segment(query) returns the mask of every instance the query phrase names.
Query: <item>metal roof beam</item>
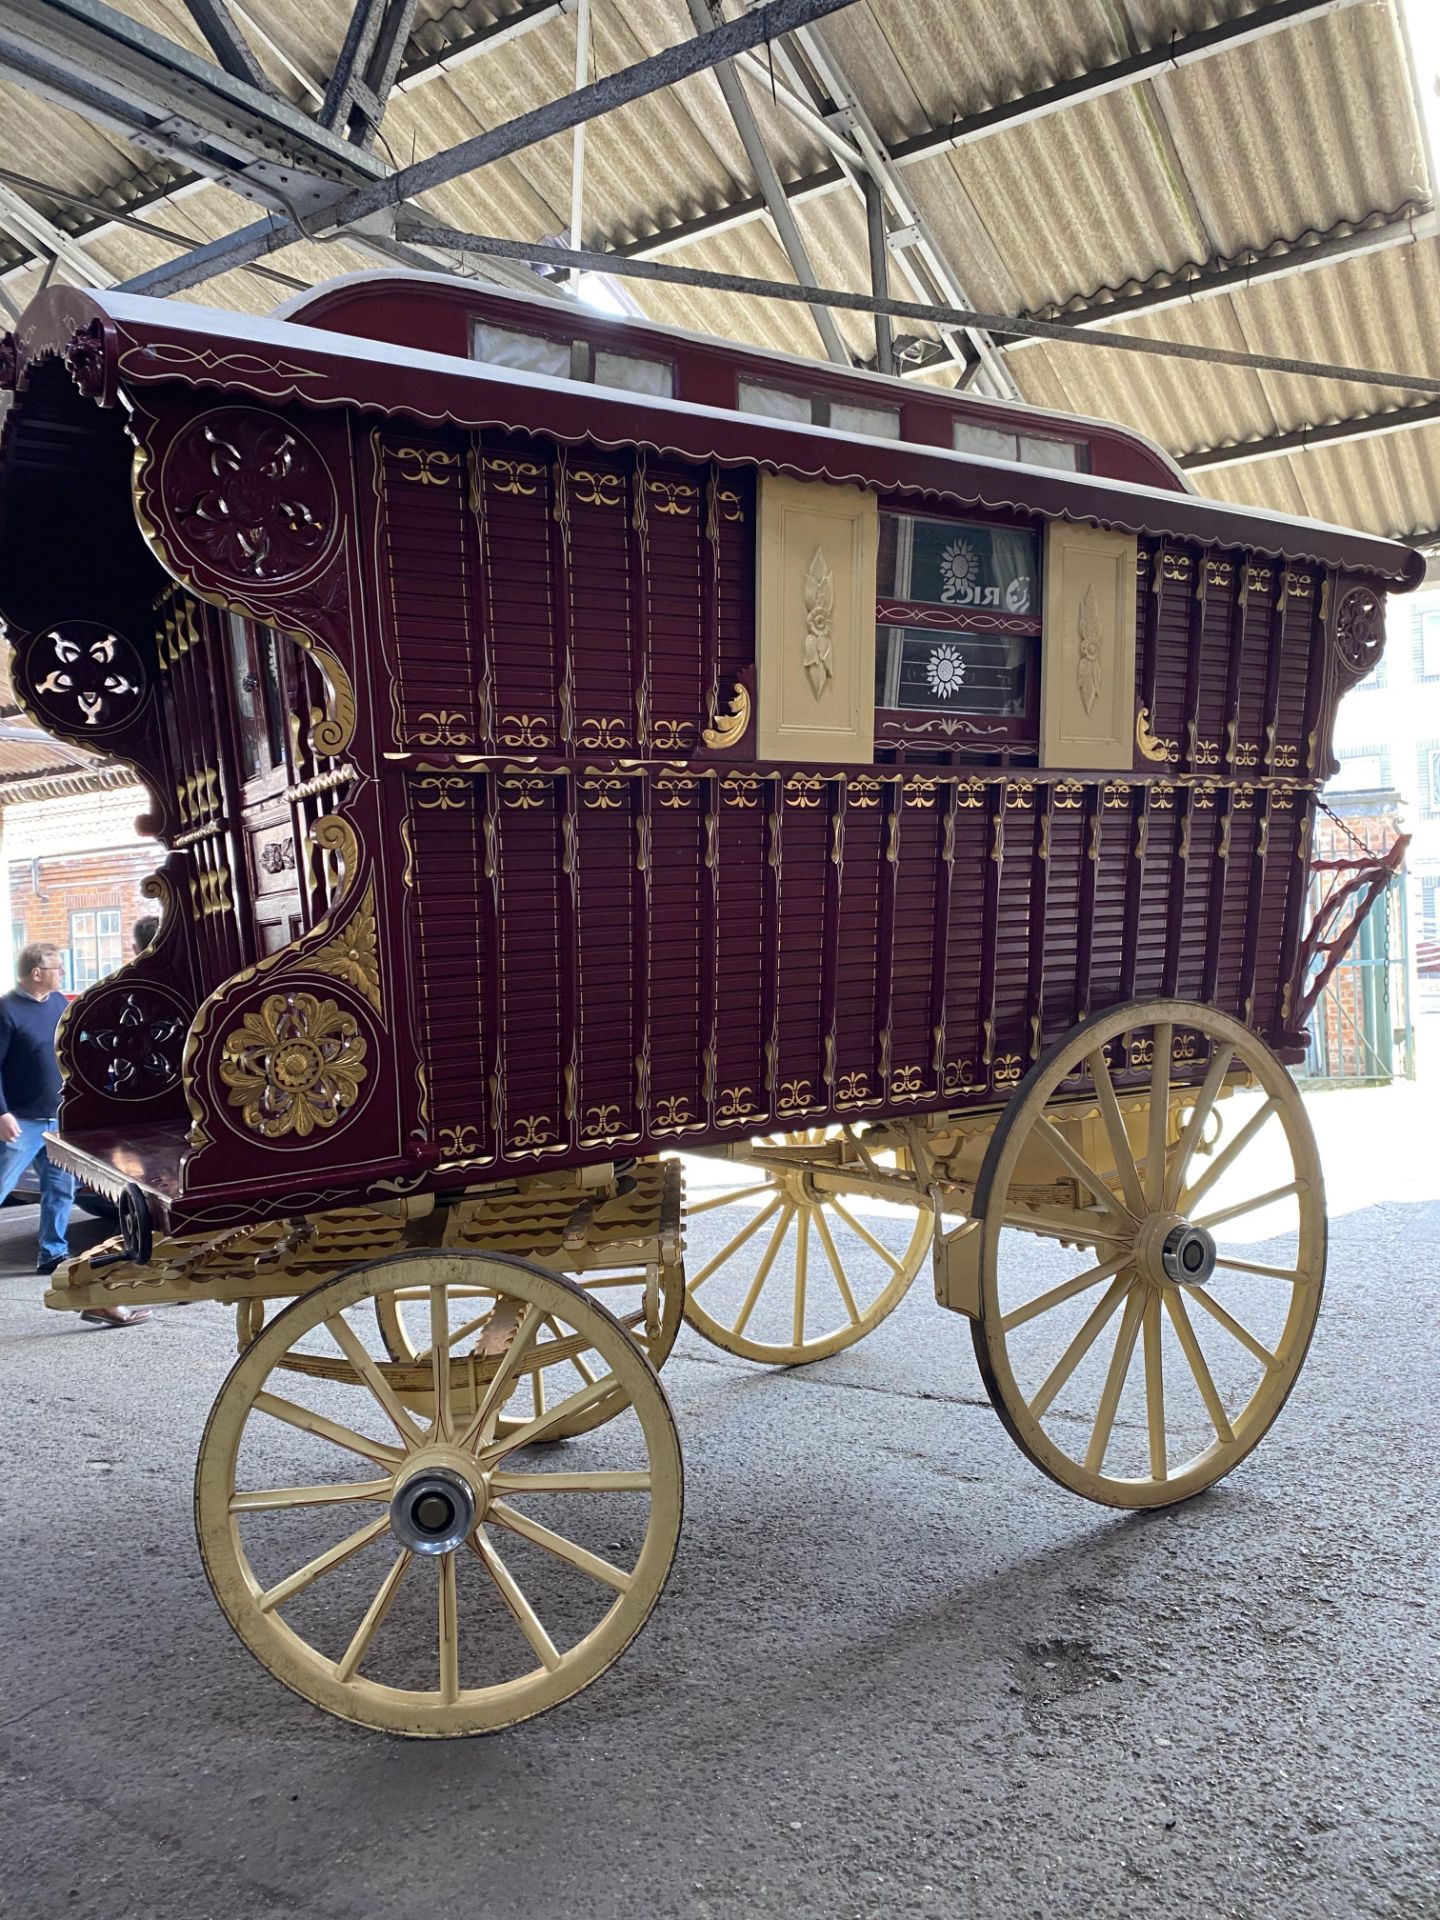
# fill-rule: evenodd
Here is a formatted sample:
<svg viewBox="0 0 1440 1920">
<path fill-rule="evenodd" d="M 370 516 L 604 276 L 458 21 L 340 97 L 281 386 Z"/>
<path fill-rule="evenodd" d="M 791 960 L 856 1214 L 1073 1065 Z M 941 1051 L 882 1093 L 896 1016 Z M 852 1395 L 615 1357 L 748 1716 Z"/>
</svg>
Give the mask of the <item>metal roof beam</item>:
<svg viewBox="0 0 1440 1920">
<path fill-rule="evenodd" d="M 422 48 L 403 63 L 395 82 L 397 91 L 407 92 L 468 63 L 477 56 L 491 52 L 570 10 L 573 0 L 524 0 L 522 4 L 510 13 L 433 51 Z"/>
<path fill-rule="evenodd" d="M 744 89 L 732 61 L 722 61 L 712 70 L 755 177 L 770 217 L 799 284 L 815 287 L 817 278 L 789 201 L 785 196 Z M 848 367 L 852 358 L 831 312 L 821 305 L 810 310 L 829 360 Z M 686 0 L 697 33 L 701 34 L 722 23 L 718 0 Z M 572 230 L 571 245 L 580 245 L 580 236 Z"/>
<path fill-rule="evenodd" d="M 1172 68 L 1194 63 L 1359 3 L 1363 0 L 1269 0 L 1248 12 L 1111 63 L 911 135 L 889 147 L 891 162 L 902 168 L 966 144 L 1132 86 Z M 642 258 L 717 234 L 756 217 L 760 209 L 748 195 L 699 216 L 612 246 L 615 251 Z M 797 200 L 835 191 L 847 183 L 842 167 L 833 164 L 812 170 L 784 184 L 787 197 Z"/>
<path fill-rule="evenodd" d="M 1334 444 L 1408 431 L 1440 421 L 1440 400 L 1297 429 L 1249 441 L 1174 455 L 1177 464 L 1186 471 L 1198 472 L 1314 450 Z"/>
<path fill-rule="evenodd" d="M 416 0 L 356 0 L 341 52 L 318 117 L 323 125 L 338 129 L 357 144 L 368 145 L 377 135 L 389 95 L 395 83 L 416 9 Z"/>
<path fill-rule="evenodd" d="M 236 24 L 225 0 L 186 0 L 187 9 L 209 45 L 223 70 L 263 91 L 273 91 L 270 82 Z"/>
<path fill-rule="evenodd" d="M 0 183 L 0 225 L 30 247 L 38 249 L 81 286 L 113 287 L 116 280 L 90 256 L 81 245 L 38 211 L 9 185 Z"/>
<path fill-rule="evenodd" d="M 314 222 L 318 237 L 332 237 L 373 218 L 392 219 L 394 210 L 412 196 L 458 178 L 616 108 L 709 68 L 755 45 L 853 4 L 855 0 L 770 0 L 740 19 L 681 43 L 393 174 L 365 189 L 333 200 L 324 217 Z M 125 282 L 128 291 L 163 295 L 184 290 L 285 246 L 306 232 L 297 219 L 273 215 L 192 251 L 178 261 Z"/>
</svg>

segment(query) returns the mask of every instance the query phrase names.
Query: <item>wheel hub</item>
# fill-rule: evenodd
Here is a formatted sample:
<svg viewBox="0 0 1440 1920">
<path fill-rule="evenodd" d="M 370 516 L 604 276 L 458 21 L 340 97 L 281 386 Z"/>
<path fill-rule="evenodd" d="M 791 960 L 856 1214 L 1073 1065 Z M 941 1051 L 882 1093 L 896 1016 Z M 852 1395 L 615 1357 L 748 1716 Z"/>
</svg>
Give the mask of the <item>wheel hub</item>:
<svg viewBox="0 0 1440 1920">
<path fill-rule="evenodd" d="M 480 1513 L 475 1490 L 462 1473 L 444 1465 L 428 1465 L 413 1471 L 395 1490 L 390 1503 L 390 1522 L 393 1533 L 410 1551 L 425 1555 L 439 1555 L 455 1551 L 473 1531 Z"/>
<path fill-rule="evenodd" d="M 1156 1286 L 1200 1285 L 1208 1281 L 1216 1265 L 1217 1251 L 1213 1238 L 1207 1230 L 1174 1213 L 1156 1213 L 1142 1222 L 1135 1243 L 1136 1264 L 1142 1276 Z"/>
</svg>

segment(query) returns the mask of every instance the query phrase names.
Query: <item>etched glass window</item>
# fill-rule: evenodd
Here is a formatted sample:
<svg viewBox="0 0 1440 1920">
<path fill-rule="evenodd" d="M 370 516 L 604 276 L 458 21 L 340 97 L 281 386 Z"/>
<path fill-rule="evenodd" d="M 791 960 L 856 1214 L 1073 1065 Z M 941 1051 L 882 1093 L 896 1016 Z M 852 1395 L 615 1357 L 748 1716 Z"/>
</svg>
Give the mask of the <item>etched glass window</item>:
<svg viewBox="0 0 1440 1920">
<path fill-rule="evenodd" d="M 876 684 L 876 707 L 900 711 L 981 715 L 1017 721 L 1026 733 L 1037 711 L 1036 654 L 1039 633 L 1040 557 L 1037 537 L 1028 530 L 883 512 L 879 516 Z"/>
<path fill-rule="evenodd" d="M 558 378 L 570 378 L 571 348 L 569 340 L 553 340 L 538 334 L 500 327 L 476 320 L 472 328 L 472 356 L 493 365 Z"/>
</svg>

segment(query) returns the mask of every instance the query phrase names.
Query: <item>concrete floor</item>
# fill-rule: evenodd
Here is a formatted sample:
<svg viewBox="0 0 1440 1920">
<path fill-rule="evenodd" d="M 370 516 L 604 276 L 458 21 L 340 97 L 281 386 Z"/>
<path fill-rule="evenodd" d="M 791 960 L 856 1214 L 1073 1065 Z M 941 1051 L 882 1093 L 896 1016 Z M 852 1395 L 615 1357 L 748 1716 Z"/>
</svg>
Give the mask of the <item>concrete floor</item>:
<svg viewBox="0 0 1440 1920">
<path fill-rule="evenodd" d="M 1064 1494 L 1021 1458 L 983 1398 L 965 1324 L 937 1310 L 924 1275 L 895 1317 L 860 1347 L 805 1372 L 773 1376 L 683 1338 L 665 1376 L 687 1448 L 687 1525 L 672 1580 L 653 1619 L 616 1669 L 565 1708 L 489 1741 L 406 1744 L 330 1721 L 277 1686 L 234 1640 L 209 1595 L 190 1531 L 191 1468 L 207 1409 L 231 1362 L 231 1314 L 215 1306 L 167 1311 L 144 1331 L 96 1334 L 40 1308 L 28 1213 L 0 1213 L 0 1431 L 7 1487 L 0 1513 L 0 1910 L 19 1919 L 204 1920 L 558 1917 L 940 1916 L 1430 1920 L 1440 1912 L 1440 1755 L 1437 1751 L 1435 1277 L 1440 1244 L 1440 1166 L 1433 1096 L 1407 1088 L 1314 1096 L 1334 1215 L 1326 1309 L 1301 1383 L 1271 1437 L 1220 1489 L 1165 1515 L 1125 1518 Z"/>
</svg>

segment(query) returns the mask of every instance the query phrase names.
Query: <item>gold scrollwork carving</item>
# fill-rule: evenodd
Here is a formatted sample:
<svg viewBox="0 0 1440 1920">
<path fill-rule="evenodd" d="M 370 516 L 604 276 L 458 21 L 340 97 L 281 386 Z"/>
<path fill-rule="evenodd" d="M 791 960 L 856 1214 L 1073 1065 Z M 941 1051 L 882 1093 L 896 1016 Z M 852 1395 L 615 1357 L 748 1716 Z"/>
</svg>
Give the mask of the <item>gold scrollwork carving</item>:
<svg viewBox="0 0 1440 1920">
<path fill-rule="evenodd" d="M 923 1071 L 918 1065 L 907 1065 L 894 1069 L 891 1073 L 889 1083 L 890 1098 L 900 1099 L 918 1096 L 923 1092 Z"/>
<path fill-rule="evenodd" d="M 759 775 L 728 775 L 721 781 L 721 797 L 726 806 L 743 809 L 758 809 L 762 780 Z"/>
<path fill-rule="evenodd" d="M 1150 807 L 1155 811 L 1173 811 L 1175 803 L 1176 785 L 1168 780 L 1160 780 L 1149 787 Z"/>
<path fill-rule="evenodd" d="M 716 1112 L 717 1121 L 722 1124 L 732 1124 L 750 1119 L 757 1116 L 758 1110 L 754 1107 L 751 1097 L 753 1089 L 747 1085 L 724 1088 L 719 1093 Z"/>
<path fill-rule="evenodd" d="M 1130 1038 L 1128 1049 L 1128 1060 L 1131 1068 L 1143 1068 L 1153 1065 L 1154 1047 L 1153 1038 L 1147 1035 Z"/>
<path fill-rule="evenodd" d="M 696 729 L 693 721 L 659 718 L 654 721 L 652 732 L 652 744 L 658 752 L 686 752 L 692 746 Z"/>
<path fill-rule="evenodd" d="M 870 809 L 878 806 L 880 798 L 880 781 L 870 775 L 856 775 L 848 779 L 846 789 L 846 799 L 849 806 L 859 809 Z"/>
<path fill-rule="evenodd" d="M 625 488 L 625 476 L 618 473 L 586 469 L 575 469 L 571 475 L 574 498 L 579 504 L 613 509 L 622 505 Z"/>
<path fill-rule="evenodd" d="M 594 1142 L 614 1139 L 620 1130 L 621 1110 L 616 1103 L 594 1104 L 585 1110 L 580 1131 L 581 1142 Z"/>
<path fill-rule="evenodd" d="M 667 774 L 662 774 L 655 783 L 660 806 L 669 809 L 682 809 L 690 803 L 700 785 L 698 776 Z"/>
<path fill-rule="evenodd" d="M 500 745 L 509 748 L 547 748 L 551 745 L 550 724 L 546 717 L 521 714 L 500 716 L 496 737 Z"/>
<path fill-rule="evenodd" d="M 466 723 L 466 717 L 462 712 L 446 710 L 424 710 L 418 716 L 419 728 L 414 738 L 418 744 L 426 746 L 456 746 L 472 744 L 473 737 Z"/>
<path fill-rule="evenodd" d="M 367 886 L 359 906 L 343 930 L 306 963 L 316 970 L 337 978 L 365 997 L 377 1014 L 383 1013 L 373 879 Z"/>
<path fill-rule="evenodd" d="M 607 750 L 617 750 L 628 745 L 626 721 L 618 717 L 588 717 L 581 721 L 576 738 L 576 746 L 586 751 Z"/>
<path fill-rule="evenodd" d="M 715 714 L 711 724 L 702 731 L 701 738 L 704 745 L 712 749 L 723 749 L 735 746 L 749 727 L 751 715 L 751 700 L 748 690 L 737 681 L 732 698 L 723 712 Z"/>
<path fill-rule="evenodd" d="M 578 783 L 583 805 L 589 810 L 618 810 L 623 807 L 626 782 L 618 776 L 591 776 L 583 779 Z"/>
<path fill-rule="evenodd" d="M 1138 710 L 1136 720 L 1136 743 L 1141 756 L 1150 762 L 1163 762 L 1168 759 L 1170 742 L 1153 734 L 1150 723 L 1150 708 L 1142 705 Z"/>
<path fill-rule="evenodd" d="M 1007 782 L 1004 788 L 1004 804 L 1007 809 L 1016 810 L 1028 810 L 1033 808 L 1035 788 L 1033 781 L 1019 780 Z"/>
<path fill-rule="evenodd" d="M 942 1090 L 946 1095 L 974 1091 L 979 1084 L 974 1061 L 968 1058 L 944 1062 L 942 1073 Z"/>
<path fill-rule="evenodd" d="M 412 445 L 394 449 L 394 456 L 398 461 L 415 463 L 407 470 L 402 470 L 399 477 L 403 482 L 425 486 L 447 486 L 451 477 L 449 469 L 459 470 L 460 458 L 459 453 L 439 449 L 431 450 Z"/>
<path fill-rule="evenodd" d="M 335 1003 L 304 992 L 271 993 L 224 1041 L 218 1066 L 219 1079 L 230 1089 L 230 1104 L 239 1107 L 246 1126 L 270 1139 L 293 1133 L 303 1138 L 319 1128 L 331 1128 L 356 1103 L 366 1071 L 364 1064 L 367 1046 L 354 1017 Z"/>
<path fill-rule="evenodd" d="M 815 1104 L 811 1080 L 795 1078 L 781 1082 L 776 1110 L 778 1115 L 785 1116 L 808 1109 Z"/>
<path fill-rule="evenodd" d="M 553 1124 L 550 1116 L 544 1114 L 520 1118 L 513 1124 L 509 1142 L 510 1150 L 514 1152 L 524 1152 L 540 1148 L 550 1144 L 553 1138 Z"/>
<path fill-rule="evenodd" d="M 463 1161 L 476 1158 L 481 1150 L 478 1129 L 472 1124 L 464 1123 L 441 1128 L 438 1134 L 439 1143 L 447 1161 Z"/>
<path fill-rule="evenodd" d="M 818 808 L 822 803 L 824 783 L 823 777 L 819 775 L 793 774 L 786 780 L 784 790 L 786 804 L 797 808 L 808 809 Z"/>
<path fill-rule="evenodd" d="M 696 512 L 699 495 L 698 487 L 690 483 L 651 479 L 647 483 L 646 490 L 656 503 L 656 514 L 688 517 Z"/>
<path fill-rule="evenodd" d="M 695 1124 L 692 1118 L 688 1097 L 680 1096 L 665 1096 L 658 1101 L 655 1112 L 655 1131 L 660 1132 L 676 1130 Z"/>
<path fill-rule="evenodd" d="M 972 778 L 957 782 L 955 804 L 958 809 L 978 809 L 984 805 L 985 785 L 980 779 Z"/>
<path fill-rule="evenodd" d="M 993 1083 L 996 1087 L 1007 1087 L 1016 1085 L 1021 1077 L 1023 1065 L 1021 1056 L 1017 1053 L 1010 1052 L 1001 1055 L 994 1061 L 991 1075 Z"/>
<path fill-rule="evenodd" d="M 1079 782 L 1061 781 L 1054 786 L 1052 793 L 1052 806 L 1057 811 L 1078 810 L 1083 804 L 1083 789 Z"/>
<path fill-rule="evenodd" d="M 841 1074 L 836 1087 L 837 1102 L 842 1106 L 866 1102 L 873 1099 L 868 1072 L 854 1070 Z"/>
<path fill-rule="evenodd" d="M 539 777 L 521 776 L 502 780 L 497 783 L 503 806 L 509 809 L 526 811 L 541 809 L 553 783 Z"/>
<path fill-rule="evenodd" d="M 501 494 L 524 496 L 534 496 L 538 491 L 538 486 L 531 483 L 540 480 L 544 470 L 535 463 L 486 456 L 483 469 L 487 475 L 496 476 L 489 483 L 492 491 Z"/>
<path fill-rule="evenodd" d="M 718 489 L 716 496 L 720 520 L 727 522 L 743 522 L 744 516 L 740 495 L 732 489 Z"/>
<path fill-rule="evenodd" d="M 412 783 L 417 793 L 417 804 L 423 810 L 458 810 L 464 807 L 472 784 L 463 776 L 449 775 L 445 776 L 423 776 Z"/>
<path fill-rule="evenodd" d="M 1117 810 L 1125 808 L 1129 801 L 1130 789 L 1127 783 L 1114 781 L 1104 783 L 1102 791 L 1102 807 L 1107 810 Z"/>
<path fill-rule="evenodd" d="M 936 792 L 939 784 L 938 777 L 912 776 L 903 781 L 904 806 L 920 809 L 932 809 L 937 805 Z"/>
</svg>

